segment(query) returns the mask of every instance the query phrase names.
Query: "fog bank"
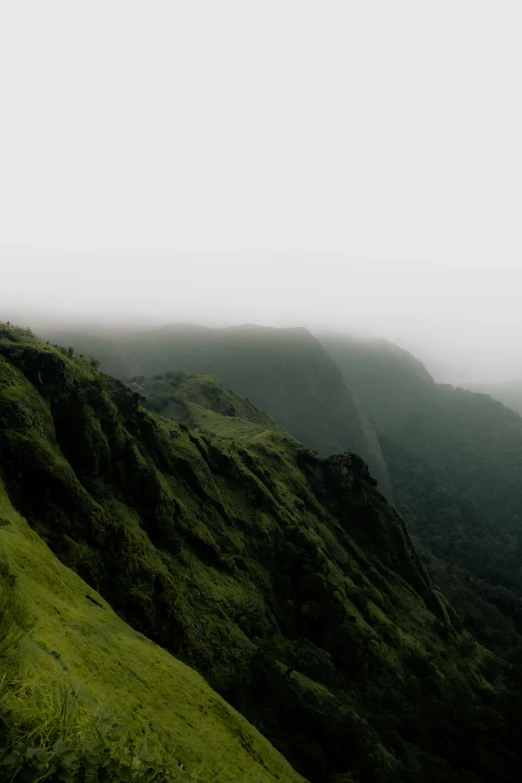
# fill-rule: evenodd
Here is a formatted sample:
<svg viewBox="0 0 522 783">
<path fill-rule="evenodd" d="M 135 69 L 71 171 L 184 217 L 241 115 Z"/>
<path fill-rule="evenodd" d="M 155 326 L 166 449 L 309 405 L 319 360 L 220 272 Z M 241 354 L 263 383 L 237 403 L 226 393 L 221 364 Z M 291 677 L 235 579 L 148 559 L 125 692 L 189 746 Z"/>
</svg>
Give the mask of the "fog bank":
<svg viewBox="0 0 522 783">
<path fill-rule="evenodd" d="M 0 248 L 2 287 L 0 294 L 0 316 L 35 328 L 138 329 L 185 321 L 215 326 L 245 323 L 280 326 L 305 326 L 314 331 L 330 329 L 384 336 L 416 354 L 439 380 L 451 382 L 477 382 L 515 378 L 522 375 L 522 312 L 519 307 L 520 271 L 514 266 L 503 269 L 427 262 L 410 262 L 351 257 L 341 254 L 298 251 L 239 251 L 227 253 L 181 252 L 140 249 L 112 249 L 95 251 L 37 250 L 21 246 Z"/>
</svg>

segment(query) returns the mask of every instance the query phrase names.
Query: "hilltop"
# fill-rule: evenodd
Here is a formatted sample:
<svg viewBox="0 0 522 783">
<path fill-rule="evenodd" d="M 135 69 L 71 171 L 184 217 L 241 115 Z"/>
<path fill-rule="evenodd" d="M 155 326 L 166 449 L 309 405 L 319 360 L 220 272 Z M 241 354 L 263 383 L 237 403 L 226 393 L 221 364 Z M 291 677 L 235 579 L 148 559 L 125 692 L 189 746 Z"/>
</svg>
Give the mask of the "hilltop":
<svg viewBox="0 0 522 783">
<path fill-rule="evenodd" d="M 208 377 L 178 378 L 177 400 L 187 413 L 185 421 L 174 421 L 143 409 L 140 393 L 97 371 L 94 361 L 41 343 L 28 333 L 3 328 L 0 340 L 0 470 L 9 504 L 28 521 L 34 546 L 57 558 L 89 586 L 89 595 L 109 614 L 106 602 L 131 628 L 162 648 L 199 673 L 282 753 L 294 768 L 314 783 L 438 781 L 511 781 L 522 771 L 513 717 L 520 709 L 509 663 L 475 642 L 445 597 L 436 591 L 399 515 L 389 506 L 361 458 L 352 452 L 321 457 L 270 423 L 268 417 Z M 247 757 L 266 762 L 282 780 L 299 780 L 257 733 L 243 724 L 240 736 Z M 234 722 L 197 678 L 200 699 L 212 702 L 209 719 L 222 732 Z M 74 609 L 84 588 L 76 581 L 77 590 L 62 589 L 58 610 L 67 612 L 65 591 L 70 590 L 75 626 L 81 632 L 87 607 Z M 83 642 L 82 660 L 103 668 L 107 642 L 90 649 L 90 633 Z M 192 753 L 203 735 L 190 746 L 178 721 L 173 727 L 179 745 Z M 32 574 L 39 554 L 28 560 L 19 534 L 19 560 Z M 175 686 L 174 671 L 196 678 L 172 658 L 168 675 Z M 136 697 L 113 683 L 129 706 Z M 40 608 L 43 621 L 52 610 L 51 600 Z M 190 718 L 190 734 L 200 732 L 196 718 Z M 142 671 L 144 687 L 152 687 L 146 671 Z"/>
<path fill-rule="evenodd" d="M 73 346 L 79 352 L 96 357 L 102 370 L 122 380 L 143 376 L 149 378 L 167 371 L 181 371 L 188 374 L 205 373 L 214 377 L 230 389 L 247 397 L 270 416 L 283 429 L 313 449 L 324 455 L 350 449 L 360 454 L 366 460 L 385 493 L 390 493 L 388 474 L 380 446 L 365 411 L 343 379 L 339 369 L 316 339 L 305 328 L 283 329 L 253 326 L 244 326 L 218 329 L 182 324 L 106 339 L 81 333 L 57 333 L 49 336 L 52 341 Z"/>
</svg>

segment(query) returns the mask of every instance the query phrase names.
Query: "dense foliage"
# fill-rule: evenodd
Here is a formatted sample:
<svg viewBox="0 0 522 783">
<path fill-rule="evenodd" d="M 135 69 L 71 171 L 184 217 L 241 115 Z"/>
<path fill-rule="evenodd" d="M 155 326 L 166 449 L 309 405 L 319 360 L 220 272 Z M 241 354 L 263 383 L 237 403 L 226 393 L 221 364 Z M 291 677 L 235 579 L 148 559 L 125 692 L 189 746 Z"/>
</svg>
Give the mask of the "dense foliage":
<svg viewBox="0 0 522 783">
<path fill-rule="evenodd" d="M 176 402 L 186 413 L 180 423 L 143 410 L 141 393 L 97 372 L 91 361 L 40 343 L 29 335 L 9 331 L 0 340 L 0 467 L 11 499 L 64 563 L 72 567 L 137 629 L 195 667 L 313 782 L 512 781 L 522 773 L 515 719 L 522 706 L 510 662 L 497 651 L 491 652 L 462 628 L 462 619 L 434 588 L 400 517 L 387 503 L 361 458 L 351 452 L 322 458 L 269 424 L 264 416 L 227 392 L 235 412 L 221 409 L 225 392 L 208 378 L 176 379 Z"/>
</svg>

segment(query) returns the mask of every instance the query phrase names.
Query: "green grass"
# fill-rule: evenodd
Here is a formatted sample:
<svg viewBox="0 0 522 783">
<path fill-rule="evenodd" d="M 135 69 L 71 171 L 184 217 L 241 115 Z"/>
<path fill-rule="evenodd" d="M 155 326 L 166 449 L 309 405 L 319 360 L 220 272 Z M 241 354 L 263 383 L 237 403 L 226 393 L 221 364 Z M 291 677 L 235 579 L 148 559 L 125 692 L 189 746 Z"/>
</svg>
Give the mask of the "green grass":
<svg viewBox="0 0 522 783">
<path fill-rule="evenodd" d="M 41 539 L 13 509 L 0 487 L 0 515 L 4 522 L 0 529 L 0 553 L 7 559 L 29 613 L 36 621 L 29 640 L 23 647 L 23 687 L 14 704 L 16 720 L 43 726 L 64 705 L 59 690 L 64 681 L 77 684 L 89 695 L 95 710 L 101 707 L 138 740 L 146 735 L 150 744 L 165 749 L 190 770 L 207 769 L 205 779 L 212 779 L 219 774 L 219 781 L 301 781 L 299 777 L 267 741 L 213 691 L 200 675 L 132 629 L 116 615 L 103 598 L 56 558 Z M 76 717 L 78 723 L 86 719 L 85 715 Z M 87 594 L 100 605 L 86 599 Z"/>
</svg>

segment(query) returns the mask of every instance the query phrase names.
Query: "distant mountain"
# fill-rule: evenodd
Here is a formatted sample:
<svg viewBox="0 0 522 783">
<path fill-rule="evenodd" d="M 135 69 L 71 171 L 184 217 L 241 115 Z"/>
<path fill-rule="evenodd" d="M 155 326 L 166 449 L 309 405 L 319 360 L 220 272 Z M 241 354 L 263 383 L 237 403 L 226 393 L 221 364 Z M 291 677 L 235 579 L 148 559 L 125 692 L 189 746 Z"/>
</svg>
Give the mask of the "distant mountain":
<svg viewBox="0 0 522 783">
<path fill-rule="evenodd" d="M 159 739 L 180 761 L 197 763 L 203 780 L 299 783 L 299 771 L 312 783 L 509 783 L 522 777 L 519 728 L 522 686 L 516 654 L 494 653 L 476 642 L 444 595 L 435 589 L 400 516 L 386 501 L 361 458 L 352 452 L 321 457 L 272 424 L 266 414 L 207 375 L 132 381 L 148 391 L 153 405 L 159 396 L 184 421 L 174 421 L 143 408 L 141 392 L 97 371 L 94 361 L 42 343 L 26 332 L 0 326 L 0 544 L 16 579 L 0 567 L 0 645 L 5 643 L 5 606 L 16 619 L 25 617 L 9 597 L 17 588 L 37 620 L 18 672 L 16 656 L 1 656 L 0 758 L 10 777 L 35 780 L 34 763 L 63 754 L 67 763 L 56 774 L 57 779 L 93 779 L 99 764 L 109 765 L 100 779 L 116 781 L 164 779 L 150 764 L 132 765 L 137 734 L 145 744 Z M 104 750 L 106 718 L 94 700 L 95 729 L 79 769 L 62 737 L 87 688 L 100 699 L 111 695 L 126 743 L 110 746 L 128 765 L 118 777 L 108 773 L 119 765 Z M 40 672 L 82 678 L 82 687 L 62 703 L 57 689 L 51 701 L 41 696 L 33 678 Z M 24 742 L 5 755 L 5 731 L 19 738 L 22 726 Z M 90 726 L 83 712 L 81 730 L 66 735 L 71 742 L 82 738 Z M 244 715 L 243 719 L 210 690 L 209 685 Z M 26 752 L 28 737 L 38 739 Z M 192 779 L 182 772 L 173 781 Z"/>
<path fill-rule="evenodd" d="M 502 383 L 478 384 L 466 384 L 466 388 L 477 393 L 490 395 L 494 399 L 499 401 L 522 416 L 522 378 L 508 382 Z"/>
<path fill-rule="evenodd" d="M 384 339 L 357 338 L 349 336 L 331 335 L 324 334 L 318 338 L 323 346 L 338 365 L 345 379 L 351 386 L 370 414 L 379 424 L 380 429 L 384 426 L 391 431 L 404 418 L 408 416 L 412 405 L 417 407 L 419 399 L 429 398 L 435 382 L 422 363 L 407 351 Z"/>
<path fill-rule="evenodd" d="M 51 342 L 75 347 L 77 351 L 98 358 L 102 370 L 122 379 L 143 376 L 150 377 L 170 371 L 210 374 L 229 388 L 246 396 L 271 416 L 276 423 L 296 438 L 322 454 L 328 454 L 350 449 L 360 454 L 367 461 L 385 493 L 390 495 L 391 489 L 386 466 L 379 442 L 365 412 L 344 380 L 338 367 L 316 339 L 305 329 L 281 329 L 251 326 L 218 329 L 189 325 L 175 325 L 161 329 L 108 339 L 77 333 L 56 333 L 49 335 Z"/>
<path fill-rule="evenodd" d="M 407 352 L 384 340 L 372 341 L 324 336 L 321 341 L 368 412 L 377 430 L 389 471 L 397 506 L 408 522 L 412 531 L 440 557 L 467 569 L 474 575 L 522 592 L 522 418 L 490 397 L 442 384 L 436 384 L 421 363 Z"/>
</svg>

